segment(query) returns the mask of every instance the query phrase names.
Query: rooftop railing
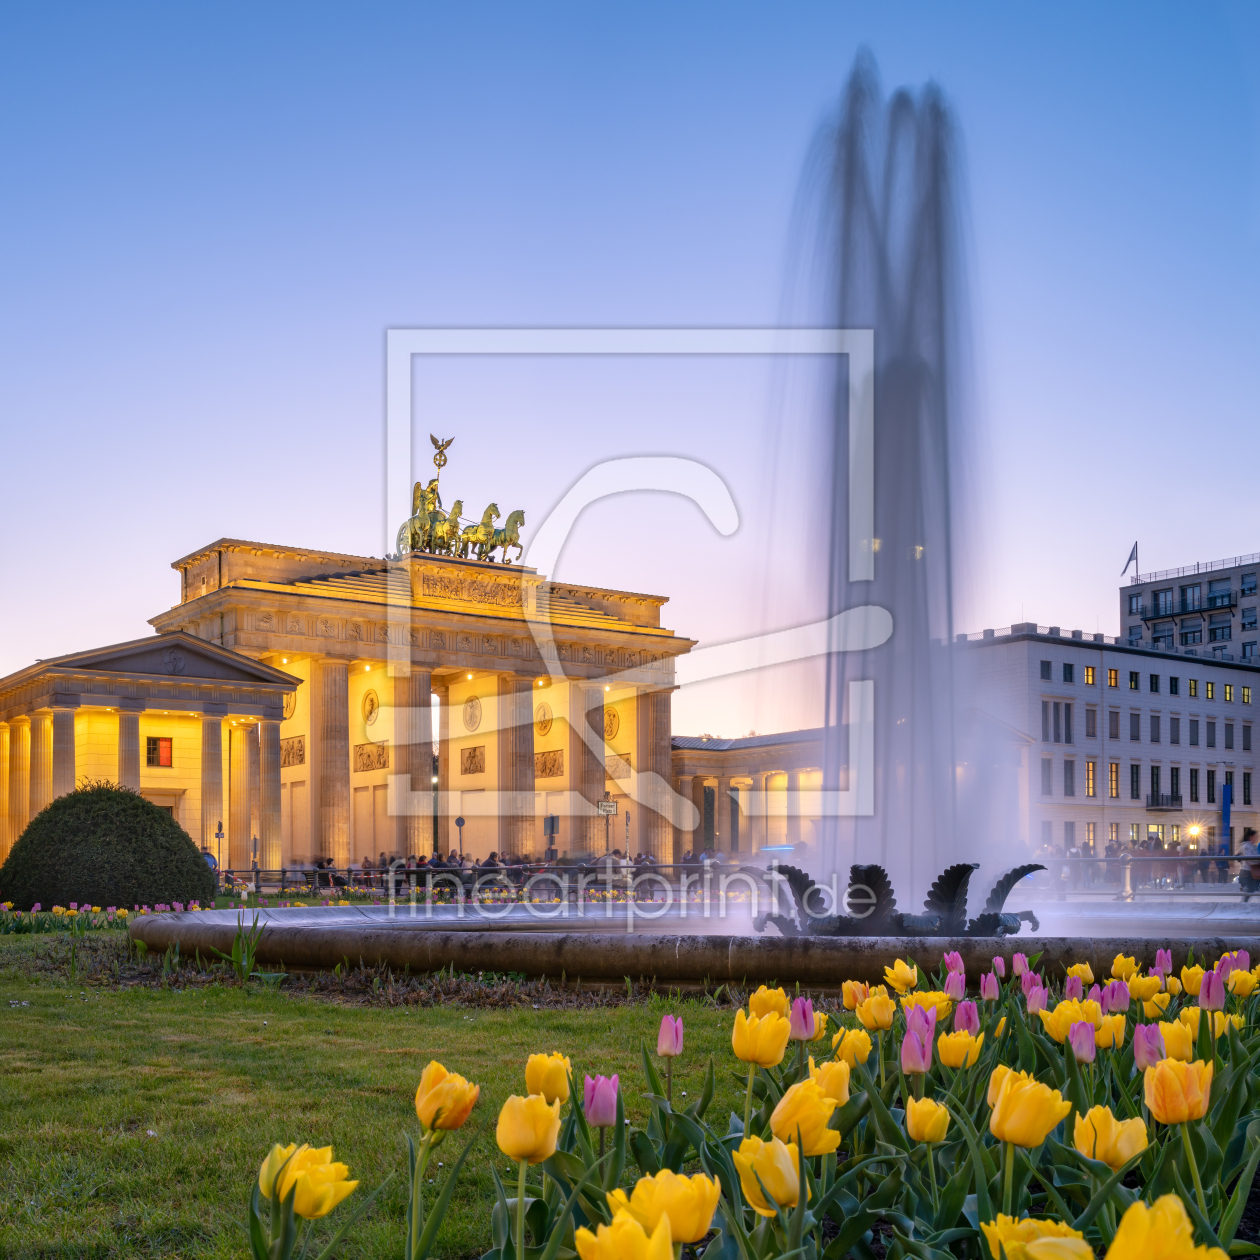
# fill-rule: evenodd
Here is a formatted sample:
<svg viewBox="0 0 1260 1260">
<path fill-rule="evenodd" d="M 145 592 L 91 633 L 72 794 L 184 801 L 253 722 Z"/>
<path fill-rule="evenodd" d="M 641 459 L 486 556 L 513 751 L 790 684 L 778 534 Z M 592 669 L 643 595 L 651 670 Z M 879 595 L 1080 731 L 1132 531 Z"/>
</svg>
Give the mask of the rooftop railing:
<svg viewBox="0 0 1260 1260">
<path fill-rule="evenodd" d="M 1150 582 L 1193 575 L 1241 566 L 1260 562 L 1260 553 L 1251 553 L 1209 562 L 1200 562 L 1189 566 L 1141 574 L 1134 573 L 1129 585 L 1140 585 Z"/>
</svg>

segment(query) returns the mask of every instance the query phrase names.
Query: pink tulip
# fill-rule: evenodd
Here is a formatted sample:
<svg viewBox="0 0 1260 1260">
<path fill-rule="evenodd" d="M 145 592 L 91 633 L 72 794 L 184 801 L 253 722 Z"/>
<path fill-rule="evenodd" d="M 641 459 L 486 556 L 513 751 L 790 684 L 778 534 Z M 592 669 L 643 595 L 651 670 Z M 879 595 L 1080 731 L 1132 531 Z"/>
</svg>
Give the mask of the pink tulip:
<svg viewBox="0 0 1260 1260">
<path fill-rule="evenodd" d="M 600 1128 L 612 1127 L 616 1122 L 617 1100 L 619 1085 L 618 1075 L 614 1074 L 611 1078 L 600 1075 L 593 1079 L 587 1074 L 584 1083 L 584 1112 L 588 1123 L 592 1126 Z"/>
<path fill-rule="evenodd" d="M 1080 1021 L 1072 1024 L 1070 1028 L 1068 1040 L 1076 1059 L 1078 1063 L 1092 1063 L 1095 1059 L 1096 1050 L 1095 1031 L 1093 1023 L 1089 1021 Z"/>
<path fill-rule="evenodd" d="M 1235 970 L 1248 970 L 1250 966 L 1249 952 L 1242 950 L 1224 954 L 1218 962 L 1215 969 L 1221 976 L 1226 982 L 1230 973 Z"/>
<path fill-rule="evenodd" d="M 943 961 L 948 973 L 961 973 L 965 971 L 965 967 L 961 955 L 958 951 L 950 951 L 943 954 Z"/>
<path fill-rule="evenodd" d="M 931 1069 L 936 1019 L 936 1009 L 932 1008 L 930 1014 L 925 1014 L 922 1007 L 913 1007 L 909 1013 L 907 1020 L 907 1031 L 901 1047 L 901 1058 L 902 1070 L 907 1073 L 926 1073 Z"/>
<path fill-rule="evenodd" d="M 1098 984 L 1094 984 L 1090 989 L 1087 996 L 1090 1001 L 1101 1002 L 1101 989 Z"/>
<path fill-rule="evenodd" d="M 1171 951 L 1166 949 L 1157 949 L 1156 963 L 1151 972 L 1159 972 L 1162 976 L 1166 976 L 1172 972 L 1173 968 Z"/>
<path fill-rule="evenodd" d="M 1066 1000 L 1082 1000 L 1084 996 L 1083 982 L 1080 976 L 1072 975 L 1067 977 L 1064 989 L 1064 996 Z"/>
<path fill-rule="evenodd" d="M 658 1036 L 658 1043 L 657 1052 L 659 1056 L 669 1058 L 680 1056 L 683 1052 L 684 1042 L 684 1032 L 683 1021 L 681 1017 L 674 1017 L 667 1014 L 662 1019 Z"/>
<path fill-rule="evenodd" d="M 41 908 L 41 903 L 35 902 L 32 907 L 32 913 L 40 912 Z"/>
<path fill-rule="evenodd" d="M 1198 1004 L 1203 1010 L 1214 1011 L 1223 1010 L 1225 1003 L 1225 980 L 1220 972 L 1213 970 L 1204 974 L 1202 981 L 1198 998 Z"/>
<path fill-rule="evenodd" d="M 1026 997 L 1031 988 L 1038 987 L 1045 987 L 1041 974 L 1025 970 L 1024 972 L 1019 973 L 1022 990 Z"/>
<path fill-rule="evenodd" d="M 993 973 L 999 978 L 1005 978 L 1006 972 L 1006 966 L 1004 958 L 1000 956 L 996 956 L 992 959 L 993 969 Z"/>
<path fill-rule="evenodd" d="M 1134 1064 L 1140 1070 L 1155 1066 L 1159 1061 L 1167 1057 L 1162 1035 L 1158 1024 L 1139 1024 L 1135 1026 L 1133 1036 Z"/>
<path fill-rule="evenodd" d="M 1112 980 L 1102 991 L 1099 1001 L 1101 1010 L 1104 1015 L 1116 1012 L 1123 1012 L 1128 1010 L 1130 1003 L 1130 994 L 1127 984 L 1120 980 Z"/>
<path fill-rule="evenodd" d="M 1024 953 L 1017 952 L 1013 956 L 1013 975 L 1021 977 L 1028 973 L 1029 969 L 1027 957 Z"/>
<path fill-rule="evenodd" d="M 815 1029 L 815 1024 L 812 1000 L 799 997 L 793 1001 L 790 1012 L 790 1037 L 795 1040 L 804 1041 L 812 1040 Z"/>
<path fill-rule="evenodd" d="M 955 1010 L 952 1029 L 956 1032 L 966 1031 L 974 1035 L 978 1033 L 980 1028 L 980 1020 L 977 1007 L 974 1001 L 960 1001 Z"/>
<path fill-rule="evenodd" d="M 1026 1005 L 1029 1016 L 1039 1011 L 1047 1009 L 1047 994 L 1045 989 L 1039 985 L 1026 992 Z"/>
<path fill-rule="evenodd" d="M 995 1001 L 1000 998 L 1000 985 L 996 973 L 983 973 L 980 980 L 980 996 L 982 1000 Z M 994 961 L 1002 961 L 998 959 Z"/>
<path fill-rule="evenodd" d="M 945 978 L 944 993 L 954 1001 L 959 1001 L 964 997 L 966 990 L 965 974 L 958 972 L 950 971 Z"/>
</svg>

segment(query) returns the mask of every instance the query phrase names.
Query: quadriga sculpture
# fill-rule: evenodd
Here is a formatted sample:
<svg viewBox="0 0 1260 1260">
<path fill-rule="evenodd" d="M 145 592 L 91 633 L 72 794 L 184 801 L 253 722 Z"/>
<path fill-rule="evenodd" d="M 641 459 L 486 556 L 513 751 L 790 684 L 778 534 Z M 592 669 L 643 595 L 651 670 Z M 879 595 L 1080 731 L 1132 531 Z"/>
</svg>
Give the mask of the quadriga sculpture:
<svg viewBox="0 0 1260 1260">
<path fill-rule="evenodd" d="M 997 880 L 986 901 L 984 911 L 970 921 L 967 917 L 967 885 L 978 864 L 962 863 L 947 868 L 933 884 L 924 903 L 925 915 L 897 911 L 895 894 L 886 872 L 878 865 L 852 865 L 846 902 L 857 914 L 820 914 L 825 906 L 824 893 L 805 871 L 789 866 L 778 867 L 778 873 L 790 890 L 796 907 L 794 916 L 771 914 L 757 916 L 753 924 L 759 932 L 772 923 L 783 936 L 954 936 L 997 937 L 1018 934 L 1024 921 L 1036 932 L 1040 924 L 1032 911 L 1005 912 L 1002 907 L 1015 884 L 1033 872 L 1047 868 L 1035 862 L 1013 868 Z"/>
</svg>

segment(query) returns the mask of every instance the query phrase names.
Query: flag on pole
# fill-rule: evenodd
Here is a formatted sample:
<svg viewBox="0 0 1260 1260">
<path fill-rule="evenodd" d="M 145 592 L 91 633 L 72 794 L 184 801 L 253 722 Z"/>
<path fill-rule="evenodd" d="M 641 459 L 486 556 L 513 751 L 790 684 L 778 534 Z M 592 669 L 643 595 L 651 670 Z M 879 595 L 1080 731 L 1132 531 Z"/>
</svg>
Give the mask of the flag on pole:
<svg viewBox="0 0 1260 1260">
<path fill-rule="evenodd" d="M 1126 574 L 1130 565 L 1134 565 L 1136 577 L 1138 571 L 1137 567 L 1138 555 L 1138 545 L 1136 540 L 1132 549 L 1126 564 L 1122 570 L 1122 577 Z"/>
</svg>

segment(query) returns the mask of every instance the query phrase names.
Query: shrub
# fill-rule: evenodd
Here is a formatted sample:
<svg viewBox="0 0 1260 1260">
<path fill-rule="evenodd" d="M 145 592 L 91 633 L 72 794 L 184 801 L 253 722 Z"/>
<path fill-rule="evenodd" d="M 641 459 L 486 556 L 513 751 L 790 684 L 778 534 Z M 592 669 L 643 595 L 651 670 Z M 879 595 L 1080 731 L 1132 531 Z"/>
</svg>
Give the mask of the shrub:
<svg viewBox="0 0 1260 1260">
<path fill-rule="evenodd" d="M 170 815 L 134 791 L 106 782 L 90 782 L 53 801 L 30 822 L 0 869 L 0 898 L 25 911 L 38 901 L 44 908 L 74 902 L 125 907 L 194 900 L 213 903 L 215 877 L 189 836 Z"/>
</svg>

